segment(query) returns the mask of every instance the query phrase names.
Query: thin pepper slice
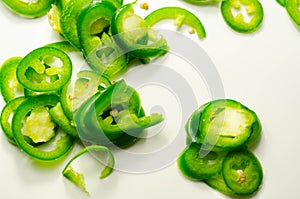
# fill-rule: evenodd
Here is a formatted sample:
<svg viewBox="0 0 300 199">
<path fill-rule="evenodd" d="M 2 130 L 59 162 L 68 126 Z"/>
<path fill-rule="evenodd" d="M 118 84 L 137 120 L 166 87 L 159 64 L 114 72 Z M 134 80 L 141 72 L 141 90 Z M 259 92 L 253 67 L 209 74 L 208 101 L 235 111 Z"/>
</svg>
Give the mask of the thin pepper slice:
<svg viewBox="0 0 300 199">
<path fill-rule="evenodd" d="M 101 92 L 111 85 L 109 79 L 104 76 L 101 76 L 98 72 L 84 70 L 77 73 L 77 78 L 75 82 L 76 83 L 68 83 L 70 84 L 64 86 L 61 93 L 61 105 L 65 114 L 69 120 L 73 121 L 75 112 L 76 112 L 82 103 L 97 92 Z"/>
<path fill-rule="evenodd" d="M 289 15 L 295 23 L 299 26 L 300 26 L 300 10 L 299 12 L 300 1 L 296 0 L 285 0 L 285 6 L 287 11 Z"/>
<path fill-rule="evenodd" d="M 42 47 L 34 50 L 24 57 L 18 66 L 17 71 L 17 78 L 21 85 L 30 90 L 38 92 L 53 91 L 60 89 L 70 80 L 72 72 L 72 63 L 68 55 L 64 52 L 56 48 L 50 47 Z M 28 76 L 29 71 L 35 74 L 38 78 L 40 75 L 41 79 L 39 80 L 37 79 L 38 82 L 33 82 Z M 59 75 L 59 79 L 53 82 L 49 82 L 46 77 L 51 77 Z M 57 64 L 52 62 L 56 57 L 59 61 L 56 66 L 51 64 Z"/>
<path fill-rule="evenodd" d="M 199 38 L 204 38 L 206 37 L 206 33 L 202 23 L 201 22 L 198 17 L 189 11 L 183 8 L 177 7 L 164 7 L 154 11 L 147 16 L 146 16 L 145 20 L 150 27 L 154 25 L 156 23 L 162 20 L 167 19 L 175 19 L 174 25 L 179 26 L 183 24 L 189 25 L 195 29 Z"/>
<path fill-rule="evenodd" d="M 19 106 L 16 110 L 13 117 L 12 121 L 12 125 L 13 135 L 17 144 L 21 150 L 27 154 L 31 157 L 36 159 L 48 161 L 58 159 L 69 151 L 73 145 L 73 140 L 70 136 L 66 135 L 62 136 L 56 141 L 56 145 L 54 149 L 48 150 L 43 150 L 34 146 L 27 142 L 23 133 L 23 121 L 29 116 L 32 111 L 37 109 L 42 108 L 54 107 L 59 101 L 59 97 L 55 95 L 37 95 L 39 96 L 30 97 Z M 42 120 L 44 118 L 37 118 Z"/>
<path fill-rule="evenodd" d="M 111 32 L 117 42 L 125 52 L 129 52 L 133 56 L 139 58 L 145 59 L 160 56 L 164 54 L 168 51 L 168 47 L 167 42 L 164 37 L 158 34 L 158 32 L 149 27 L 145 20 L 139 16 L 135 14 L 133 9 L 132 4 L 127 4 L 119 9 L 115 15 L 112 19 L 111 24 Z"/>
<path fill-rule="evenodd" d="M 109 87 L 101 94 L 97 93 L 81 105 L 81 106 L 75 115 L 75 120 L 79 135 L 82 139 L 88 142 L 104 145 L 109 145 L 118 141 L 118 139 L 127 134 L 136 137 L 146 128 L 160 123 L 163 119 L 160 114 L 152 114 L 149 116 L 140 116 L 141 105 L 139 97 L 136 91 L 132 88 L 126 85 L 125 81 L 121 80 Z"/>
<path fill-rule="evenodd" d="M 11 122 L 8 120 L 21 103 L 22 103 L 27 99 L 24 97 L 19 97 L 10 101 L 6 104 L 2 110 L 1 115 L 1 125 L 3 132 L 10 143 L 11 142 L 12 144 L 16 144 L 13 134 L 12 129 Z"/>
<path fill-rule="evenodd" d="M 263 8 L 261 4 L 258 0 L 224 0 L 226 1 L 222 1 L 221 8 L 222 15 L 226 23 L 234 30 L 238 32 L 245 33 L 250 33 L 256 31 L 260 26 L 263 20 L 264 13 Z M 250 21 L 245 21 L 245 18 L 242 13 L 238 12 L 238 14 L 234 15 L 232 11 L 234 9 L 238 11 L 243 7 L 241 6 L 245 6 L 246 12 L 250 19 Z"/>
<path fill-rule="evenodd" d="M 31 18 L 35 18 L 40 17 L 46 14 L 50 10 L 51 6 L 51 4 L 53 4 L 57 1 L 55 0 L 40 0 L 32 1 L 14 0 L 2 0 L 12 11 L 16 13 L 25 17 Z"/>
<path fill-rule="evenodd" d="M 89 146 L 86 147 L 79 152 L 69 161 L 65 167 L 62 172 L 63 176 L 65 177 L 79 187 L 85 192 L 88 194 L 90 193 L 86 190 L 86 188 L 83 174 L 81 174 L 73 170 L 71 163 L 80 156 L 88 152 L 99 151 L 107 152 L 106 153 L 108 156 L 108 161 L 105 167 L 102 171 L 99 177 L 101 179 L 105 178 L 111 174 L 113 170 L 115 161 L 112 152 L 107 148 L 103 146 L 93 145 Z M 94 157 L 97 155 L 93 154 Z"/>
<path fill-rule="evenodd" d="M 5 102 L 8 102 L 18 96 L 18 93 L 24 94 L 24 89 L 18 81 L 16 75 L 16 71 L 19 63 L 21 62 L 22 58 L 23 57 L 12 57 L 4 62 L 1 67 L 0 72 L 0 80 L 1 78 L 0 85 L 1 93 L 3 97 Z"/>
</svg>

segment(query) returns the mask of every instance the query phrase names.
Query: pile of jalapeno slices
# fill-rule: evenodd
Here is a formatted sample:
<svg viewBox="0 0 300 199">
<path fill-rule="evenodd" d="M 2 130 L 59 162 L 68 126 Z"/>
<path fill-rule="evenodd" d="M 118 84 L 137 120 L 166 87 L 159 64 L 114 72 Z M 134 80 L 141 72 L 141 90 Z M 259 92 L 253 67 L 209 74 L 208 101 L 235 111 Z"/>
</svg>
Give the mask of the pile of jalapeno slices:
<svg viewBox="0 0 300 199">
<path fill-rule="evenodd" d="M 259 189 L 262 183 L 263 177 L 263 170 L 260 162 L 256 156 L 251 152 L 249 148 L 256 143 L 260 136 L 262 128 L 260 121 L 255 113 L 237 101 L 226 99 L 221 99 L 206 103 L 196 110 L 191 116 L 186 124 L 187 142 L 187 146 L 180 155 L 177 162 L 181 173 L 187 178 L 194 181 L 203 181 L 211 187 L 229 196 L 247 196 L 255 194 Z"/>
</svg>

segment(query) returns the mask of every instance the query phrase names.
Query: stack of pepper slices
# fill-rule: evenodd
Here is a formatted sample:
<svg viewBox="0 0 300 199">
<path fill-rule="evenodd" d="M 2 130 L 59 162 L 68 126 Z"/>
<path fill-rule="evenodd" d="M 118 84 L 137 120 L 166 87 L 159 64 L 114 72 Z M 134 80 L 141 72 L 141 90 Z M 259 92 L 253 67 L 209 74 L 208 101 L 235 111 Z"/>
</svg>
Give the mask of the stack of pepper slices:
<svg viewBox="0 0 300 199">
<path fill-rule="evenodd" d="M 100 1 L 86 0 L 38 0 L 30 3 L 18 0 L 2 0 L 13 12 L 28 18 L 41 17 L 48 13 L 50 26 L 66 41 L 48 44 L 32 51 L 23 57 L 12 57 L 4 62 L 0 70 L 1 92 L 6 104 L 1 113 L 1 126 L 8 141 L 17 146 L 30 157 L 45 161 L 53 161 L 65 155 L 71 150 L 75 140 L 81 140 L 85 147 L 69 161 L 63 171 L 63 175 L 87 192 L 82 174 L 77 173 L 71 166 L 72 160 L 89 151 L 103 151 L 107 153 L 108 161 L 100 176 L 102 178 L 106 177 L 112 172 L 114 165 L 114 156 L 108 147 L 113 146 L 124 148 L 135 143 L 144 129 L 162 122 L 164 117 L 156 113 L 146 116 L 140 101 L 139 94 L 123 80 L 119 80 L 132 61 L 148 62 L 167 53 L 169 48 L 164 37 L 150 27 L 158 21 L 169 18 L 175 19 L 175 26 L 187 25 L 192 27 L 200 38 L 206 38 L 205 30 L 200 20 L 192 13 L 185 9 L 177 7 L 165 7 L 152 12 L 144 19 L 134 13 L 133 6 L 136 2 L 124 5 L 122 0 L 104 0 Z M 181 171 L 190 179 L 203 180 L 212 187 L 226 194 L 233 195 L 248 195 L 256 192 L 262 181 L 262 169 L 258 159 L 246 148 L 257 141 L 261 131 L 261 125 L 255 113 L 234 100 L 221 100 L 203 105 L 193 114 L 187 124 L 188 146 L 178 160 Z M 263 9 L 258 0 L 226 0 L 221 3 L 221 10 L 226 23 L 237 32 L 250 33 L 258 29 L 263 19 Z M 74 69 L 69 54 L 73 52 L 81 52 L 89 68 L 78 72 L 74 81 Z M 293 19 L 297 20 L 299 13 L 293 11 L 298 4 L 297 0 L 286 0 L 286 7 Z M 243 5 L 251 20 L 246 23 L 242 14 L 233 15 L 232 9 L 239 10 Z M 184 0 L 194 4 L 219 4 L 219 0 Z M 43 150 L 50 143 L 55 143 L 54 148 Z"/>
</svg>

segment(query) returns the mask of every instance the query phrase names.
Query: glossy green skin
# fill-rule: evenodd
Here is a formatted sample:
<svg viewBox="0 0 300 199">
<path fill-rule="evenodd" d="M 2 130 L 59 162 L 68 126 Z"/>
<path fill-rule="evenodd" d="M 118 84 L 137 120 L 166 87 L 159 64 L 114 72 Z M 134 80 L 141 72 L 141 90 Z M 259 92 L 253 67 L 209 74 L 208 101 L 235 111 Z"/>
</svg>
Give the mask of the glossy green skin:
<svg viewBox="0 0 300 199">
<path fill-rule="evenodd" d="M 103 33 L 106 27 L 104 26 L 109 27 L 112 18 L 117 8 L 115 5 L 108 1 L 99 3 L 88 7 L 82 11 L 78 18 L 77 25 L 77 30 L 81 47 L 88 64 L 94 70 L 98 72 L 102 75 L 112 78 L 116 76 L 120 72 L 127 68 L 128 60 L 127 55 L 121 51 L 119 53 L 119 47 L 115 43 L 110 37 L 104 38 L 100 38 L 99 35 Z M 105 49 L 105 47 L 114 49 L 114 54 L 104 58 L 109 60 L 108 64 L 102 60 L 103 58 L 98 56 L 99 50 Z M 103 30 L 97 30 L 101 31 L 96 34 L 92 34 L 90 30 L 92 29 L 94 23 L 101 19 L 105 19 L 108 24 L 103 24 Z"/>
<path fill-rule="evenodd" d="M 13 99 L 17 96 L 17 91 L 19 87 L 20 89 L 18 90 L 23 90 L 20 92 L 24 92 L 24 89 L 20 84 L 17 79 L 16 75 L 16 71 L 19 63 L 21 62 L 22 58 L 23 57 L 12 57 L 4 62 L 1 67 L 0 72 L 0 80 L 1 78 L 0 85 L 1 93 L 3 97 L 5 102 L 8 102 Z"/>
<path fill-rule="evenodd" d="M 50 47 L 42 47 L 34 50 L 24 57 L 18 66 L 16 72 L 18 81 L 23 87 L 32 91 L 40 92 L 55 91 L 61 89 L 64 85 L 68 83 L 71 77 L 72 71 L 72 63 L 68 55 L 64 52 L 56 48 Z M 58 58 L 62 62 L 62 66 L 56 75 L 49 75 L 52 76 L 60 75 L 60 77 L 57 81 L 51 82 L 46 81 L 42 79 L 47 76 L 46 71 L 49 66 L 45 64 L 45 59 L 50 57 Z M 31 79 L 27 77 L 28 70 L 30 70 L 36 74 L 36 76 L 42 78 L 39 83 L 33 83 Z"/>
<path fill-rule="evenodd" d="M 9 123 L 9 119 L 11 115 L 17 109 L 19 105 L 25 101 L 27 99 L 24 97 L 19 97 L 10 101 L 6 104 L 2 110 L 1 115 L 1 125 L 3 132 L 10 143 L 11 142 L 12 144 L 16 144 L 15 140 L 13 135 L 12 128 L 11 124 Z"/>
<path fill-rule="evenodd" d="M 289 15 L 295 23 L 299 26 L 300 26 L 300 13 L 299 9 L 300 1 L 298 0 L 285 0 L 285 6 L 287 11 Z"/>
<path fill-rule="evenodd" d="M 160 56 L 164 54 L 168 51 L 167 41 L 162 37 L 150 44 L 148 44 L 148 33 L 151 29 L 145 25 L 147 23 L 138 16 L 134 14 L 134 11 L 131 4 L 127 4 L 119 9 L 112 19 L 111 24 L 111 32 L 114 37 L 116 41 L 126 53 L 130 53 L 133 57 L 144 59 Z M 127 30 L 124 24 L 128 18 L 134 16 L 138 18 L 144 23 L 141 27 L 140 24 L 131 24 L 132 26 L 136 25 L 135 29 Z M 137 41 L 133 41 L 138 38 L 130 38 L 134 35 L 138 35 L 141 31 L 146 33 Z"/>
<path fill-rule="evenodd" d="M 260 26 L 263 20 L 264 13 L 263 8 L 261 4 L 258 0 L 224 0 L 226 1 L 222 1 L 221 8 L 222 15 L 226 23 L 234 30 L 241 33 L 251 33 L 257 30 Z M 252 18 L 249 22 L 245 22 L 245 21 L 233 16 L 232 11 L 231 9 L 234 8 L 238 9 L 241 4 L 242 4 L 248 7 L 251 6 L 252 8 L 251 12 Z"/>
<path fill-rule="evenodd" d="M 37 0 L 37 2 L 25 2 L 21 0 L 2 0 L 13 12 L 22 16 L 30 18 L 35 18 L 43 16 L 50 10 L 52 4 L 53 4 L 57 1 L 55 0 Z"/>
<path fill-rule="evenodd" d="M 241 150 L 233 151 L 229 152 L 224 160 L 222 173 L 226 184 L 236 195 L 249 195 L 255 193 L 260 187 L 262 183 L 263 177 L 263 172 L 262 167 L 259 161 L 253 153 L 246 149 L 239 149 Z M 245 179 L 241 181 L 241 177 L 238 171 L 242 171 Z"/>
<path fill-rule="evenodd" d="M 63 110 L 60 103 L 57 103 L 57 105 L 49 110 L 49 113 L 53 121 L 66 133 L 72 137 L 76 139 L 80 138 L 79 137 L 77 131 L 77 130 L 72 124 L 71 126 L 71 122 L 67 117 L 63 111 Z"/>
<path fill-rule="evenodd" d="M 225 182 L 222 174 L 219 175 L 215 177 L 211 178 L 205 180 L 205 183 L 212 188 L 219 191 L 224 194 L 232 197 L 237 197 L 237 195 L 227 186 Z"/>
<path fill-rule="evenodd" d="M 192 114 L 186 124 L 185 128 L 189 142 L 195 142 L 204 144 L 203 147 L 204 149 L 218 152 L 223 151 L 228 151 L 246 146 L 250 146 L 256 143 L 259 138 L 261 134 L 262 129 L 260 121 L 256 114 L 253 111 L 236 101 L 227 99 L 223 99 L 219 100 L 215 100 L 207 103 L 203 105 Z M 219 137 L 215 141 L 212 139 L 214 136 L 210 130 L 212 123 L 207 121 L 214 119 L 219 113 L 212 112 L 224 107 L 230 108 L 237 111 L 243 111 L 249 118 L 252 123 L 248 124 L 244 128 L 242 133 L 234 138 L 230 139 L 230 137 Z M 226 129 L 219 130 L 220 135 L 227 134 Z M 230 122 L 228 119 L 223 122 Z M 206 136 L 211 136 L 211 138 L 206 138 Z"/>
<path fill-rule="evenodd" d="M 142 112 L 139 97 L 136 91 L 130 87 L 127 86 L 125 82 L 122 80 L 111 86 L 102 93 L 97 93 L 82 104 L 75 115 L 75 122 L 80 138 L 88 142 L 97 144 L 110 145 L 117 142 L 120 138 L 125 139 L 123 136 L 127 134 L 134 137 L 139 135 L 144 129 L 159 123 L 163 120 L 161 115 L 156 114 L 152 114 L 149 116 L 141 116 Z M 105 112 L 111 109 L 111 107 L 118 107 L 119 114 L 115 117 L 115 123 L 109 123 L 105 121 Z"/>
<path fill-rule="evenodd" d="M 226 153 L 218 153 L 214 152 L 202 151 L 202 154 L 206 156 L 199 158 L 200 153 L 201 145 L 200 145 L 193 143 L 185 149 L 180 156 L 177 161 L 178 166 L 183 175 L 189 179 L 194 180 L 202 180 L 211 178 L 220 174 L 222 170 L 222 166 Z"/>
<path fill-rule="evenodd" d="M 54 149 L 48 151 L 44 151 L 28 143 L 25 139 L 25 137 L 22 132 L 24 118 L 26 118 L 32 110 L 37 108 L 44 107 L 54 107 L 59 101 L 59 97 L 55 95 L 37 95 L 39 96 L 30 97 L 19 106 L 16 110 L 12 120 L 12 125 L 13 135 L 17 144 L 21 150 L 31 157 L 36 159 L 48 161 L 55 160 L 61 157 L 65 154 L 72 148 L 73 144 L 73 140 L 70 136 L 66 135 L 61 137 L 57 142 L 56 140 L 56 145 Z"/>
<path fill-rule="evenodd" d="M 184 16 L 182 23 L 192 27 L 196 30 L 197 34 L 200 39 L 206 37 L 206 33 L 202 23 L 201 22 L 196 15 L 195 15 L 189 11 L 183 8 L 177 7 L 163 7 L 150 13 L 145 19 L 145 20 L 150 27 L 154 25 L 156 23 L 162 20 L 167 19 L 175 19 L 179 16 Z"/>
<path fill-rule="evenodd" d="M 285 4 L 286 0 L 277 0 L 275 1 L 281 5 L 281 6 L 285 7 L 285 6 L 286 2 Z"/>
</svg>

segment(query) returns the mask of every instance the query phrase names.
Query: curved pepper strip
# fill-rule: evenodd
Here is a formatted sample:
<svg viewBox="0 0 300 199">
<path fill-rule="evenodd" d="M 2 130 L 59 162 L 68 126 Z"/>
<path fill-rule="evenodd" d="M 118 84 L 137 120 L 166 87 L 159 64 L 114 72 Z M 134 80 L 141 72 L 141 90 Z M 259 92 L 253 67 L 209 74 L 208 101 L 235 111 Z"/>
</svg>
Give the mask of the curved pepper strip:
<svg viewBox="0 0 300 199">
<path fill-rule="evenodd" d="M 50 10 L 51 6 L 51 4 L 53 4 L 57 1 L 55 0 L 43 0 L 31 1 L 15 0 L 2 0 L 11 10 L 17 14 L 21 15 L 25 17 L 31 18 L 35 18 L 43 16 Z"/>
<path fill-rule="evenodd" d="M 76 139 L 80 138 L 79 137 L 76 128 L 72 125 L 70 120 L 67 117 L 63 111 L 62 106 L 61 108 L 61 103 L 57 103 L 57 105 L 49 110 L 49 113 L 53 121 L 57 124 L 58 124 L 61 129 L 66 133 L 72 137 Z"/>
<path fill-rule="evenodd" d="M 10 101 L 6 104 L 2 110 L 1 115 L 1 125 L 3 132 L 10 143 L 11 142 L 12 144 L 16 144 L 15 140 L 13 135 L 12 128 L 11 124 L 9 123 L 9 119 L 13 113 L 18 107 L 21 103 L 22 103 L 27 99 L 24 97 L 19 97 Z"/>
<path fill-rule="evenodd" d="M 16 71 L 19 63 L 21 62 L 22 58 L 23 57 L 12 57 L 4 62 L 1 67 L 0 72 L 0 85 L 1 93 L 3 97 L 5 102 L 8 102 L 13 99 L 19 94 L 17 93 L 24 93 L 24 89 L 20 84 L 17 79 L 16 75 Z"/>
<path fill-rule="evenodd" d="M 111 151 L 107 148 L 103 146 L 94 145 L 88 146 L 87 147 L 83 149 L 78 153 L 69 161 L 65 167 L 62 172 L 63 176 L 65 177 L 76 185 L 80 187 L 85 192 L 88 194 L 90 193 L 86 190 L 86 188 L 83 174 L 81 174 L 73 170 L 71 163 L 80 156 L 88 152 L 97 151 L 102 151 L 107 153 L 108 157 L 108 161 L 105 167 L 102 171 L 99 177 L 101 179 L 105 178 L 111 174 L 113 170 L 115 162 L 114 157 Z"/>
<path fill-rule="evenodd" d="M 156 23 L 162 20 L 167 19 L 175 19 L 174 25 L 179 26 L 183 24 L 185 24 L 192 27 L 196 30 L 197 34 L 200 39 L 206 37 L 206 33 L 202 23 L 201 22 L 196 15 L 195 15 L 189 11 L 183 8 L 177 7 L 164 7 L 154 11 L 147 16 L 146 16 L 145 20 L 150 27 L 154 25 Z"/>
<path fill-rule="evenodd" d="M 300 1 L 296 0 L 285 0 L 285 6 L 287 11 L 289 15 L 295 23 L 299 26 L 300 26 L 300 10 L 299 12 Z"/>
<path fill-rule="evenodd" d="M 111 85 L 109 79 L 93 71 L 79 71 L 81 72 L 77 73 L 77 78 L 74 84 L 71 83 L 67 85 L 62 89 L 61 96 L 61 105 L 65 114 L 69 120 L 73 121 L 75 112 L 76 112 L 82 103 L 97 92 L 101 92 Z"/>
<path fill-rule="evenodd" d="M 234 30 L 241 33 L 250 33 L 256 31 L 260 26 L 263 20 L 264 13 L 263 8 L 261 4 L 258 0 L 224 0 L 221 5 L 221 9 L 222 15 L 226 23 Z M 248 14 L 251 18 L 250 22 L 245 22 L 244 16 L 240 13 L 239 13 L 235 16 L 233 15 L 232 10 L 233 9 L 240 9 L 243 4 L 246 8 L 247 15 Z"/>
<path fill-rule="evenodd" d="M 51 43 L 46 45 L 45 47 L 49 47 L 56 48 L 65 52 L 65 53 L 78 52 L 80 51 L 73 46 L 67 41 L 60 41 L 62 42 L 57 42 Z"/>
<path fill-rule="evenodd" d="M 121 80 L 111 86 L 101 94 L 97 93 L 81 105 L 81 106 L 75 115 L 75 122 L 80 138 L 88 142 L 104 145 L 109 145 L 116 142 L 123 135 L 129 134 L 128 135 L 136 137 L 145 129 L 156 124 L 160 123 L 163 119 L 160 114 L 152 114 L 149 116 L 140 116 L 141 105 L 139 97 L 136 91 L 132 88 L 126 85 L 125 81 Z"/>
<path fill-rule="evenodd" d="M 139 16 L 135 14 L 131 4 L 127 4 L 119 9 L 112 19 L 111 24 L 111 32 L 114 37 L 116 41 L 121 47 L 123 49 L 131 55 L 138 58 L 144 59 L 161 56 L 167 52 L 169 47 L 168 48 L 167 42 L 164 37 L 160 35 L 154 30 L 148 27 L 146 21 Z M 151 43 L 148 42 L 151 41 Z"/>
<path fill-rule="evenodd" d="M 38 92 L 55 91 L 62 88 L 66 84 L 67 84 L 71 77 L 72 71 L 72 63 L 70 59 L 67 54 L 60 50 L 56 48 L 50 47 L 41 47 L 31 52 L 23 58 L 18 67 L 16 72 L 18 80 L 22 86 L 27 89 Z M 28 77 L 28 70 L 35 74 L 38 78 L 39 76 L 42 78 L 39 82 L 35 83 Z M 58 58 L 61 62 L 62 65 L 58 67 L 50 67 L 53 58 Z M 46 77 L 51 77 L 59 75 L 59 79 L 53 82 L 48 82 Z"/>
<path fill-rule="evenodd" d="M 48 161 L 55 160 L 59 158 L 65 154 L 72 148 L 73 144 L 73 140 L 70 136 L 66 135 L 59 138 L 56 142 L 55 148 L 49 151 L 44 151 L 28 143 L 25 139 L 25 137 L 22 132 L 23 126 L 23 121 L 29 114 L 32 110 L 43 107 L 54 107 L 59 101 L 59 97 L 55 95 L 37 95 L 39 96 L 30 97 L 19 106 L 16 110 L 12 120 L 12 125 L 13 135 L 18 146 L 23 151 L 31 157 L 36 159 Z"/>
</svg>

